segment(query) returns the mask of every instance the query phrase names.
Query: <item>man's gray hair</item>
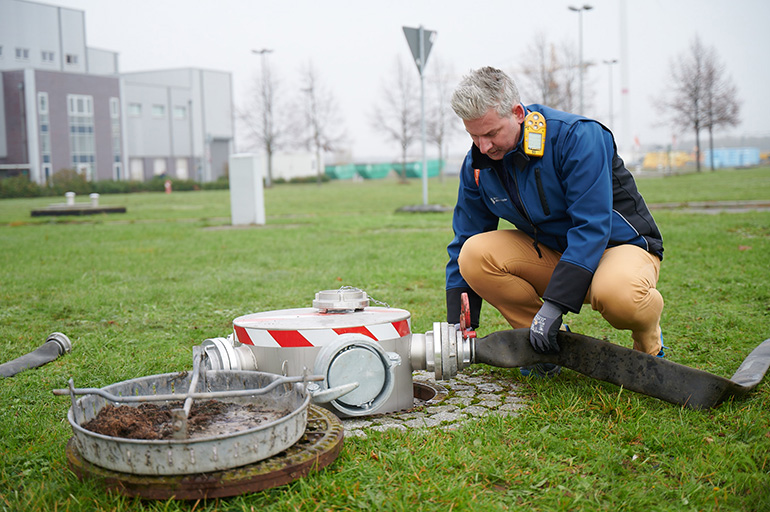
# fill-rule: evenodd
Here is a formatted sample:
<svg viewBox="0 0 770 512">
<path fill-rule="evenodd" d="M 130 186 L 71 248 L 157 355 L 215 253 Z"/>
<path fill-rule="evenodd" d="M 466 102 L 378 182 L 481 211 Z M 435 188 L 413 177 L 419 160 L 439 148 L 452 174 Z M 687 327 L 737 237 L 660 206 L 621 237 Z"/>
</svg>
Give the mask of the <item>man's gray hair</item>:
<svg viewBox="0 0 770 512">
<path fill-rule="evenodd" d="M 520 96 L 515 82 L 501 70 L 490 67 L 482 67 L 463 77 L 460 83 L 453 93 L 451 100 L 451 105 L 456 114 L 463 120 L 471 120 L 483 117 L 489 109 L 494 108 L 500 117 L 510 116 L 514 105 L 520 103 Z"/>
</svg>

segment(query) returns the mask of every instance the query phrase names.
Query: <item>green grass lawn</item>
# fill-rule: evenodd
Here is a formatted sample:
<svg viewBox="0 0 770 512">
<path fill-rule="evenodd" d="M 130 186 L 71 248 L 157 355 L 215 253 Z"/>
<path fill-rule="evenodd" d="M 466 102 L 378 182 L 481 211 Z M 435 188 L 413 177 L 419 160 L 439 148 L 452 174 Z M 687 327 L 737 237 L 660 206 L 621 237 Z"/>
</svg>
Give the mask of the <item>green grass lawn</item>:
<svg viewBox="0 0 770 512">
<path fill-rule="evenodd" d="M 66 417 L 70 399 L 51 395 L 72 376 L 78 387 L 98 387 L 146 375 L 191 369 L 193 347 L 207 338 L 227 335 L 234 317 L 257 311 L 310 306 L 316 291 L 348 285 L 360 287 L 376 299 L 412 312 L 412 331 L 423 333 L 444 318 L 444 250 L 452 235 L 450 213 L 413 214 L 396 212 L 399 207 L 423 202 L 418 179 L 406 185 L 386 180 L 376 182 L 279 185 L 265 191 L 267 225 L 259 227 L 229 228 L 229 192 L 215 191 L 102 195 L 101 204 L 127 206 L 127 213 L 89 217 L 30 217 L 31 210 L 57 201 L 50 198 L 0 200 L 0 363 L 34 350 L 53 331 L 65 332 L 73 342 L 73 352 L 45 366 L 0 381 L 0 511 L 343 510 L 731 510 L 770 511 L 770 376 L 749 396 L 703 412 L 678 407 L 567 371 L 551 381 L 525 380 L 517 371 L 476 366 L 471 369 L 520 382 L 529 404 L 517 417 L 487 417 L 455 431 L 429 430 L 371 432 L 367 438 L 346 439 L 340 457 L 326 469 L 282 488 L 202 503 L 140 501 L 106 493 L 93 481 L 80 481 L 69 471 L 63 450 L 72 433 Z M 666 301 L 662 322 L 670 360 L 729 378 L 752 348 L 770 336 L 770 211 L 706 215 L 677 211 L 655 211 L 666 248 L 659 287 Z M 648 202 L 770 199 L 770 168 L 639 179 L 639 185 Z M 631 347 L 630 334 L 612 330 L 590 308 L 565 319 L 575 331 Z M 457 179 L 430 181 L 430 202 L 452 205 L 456 195 Z M 485 305 L 479 336 L 508 327 L 499 313 Z"/>
</svg>

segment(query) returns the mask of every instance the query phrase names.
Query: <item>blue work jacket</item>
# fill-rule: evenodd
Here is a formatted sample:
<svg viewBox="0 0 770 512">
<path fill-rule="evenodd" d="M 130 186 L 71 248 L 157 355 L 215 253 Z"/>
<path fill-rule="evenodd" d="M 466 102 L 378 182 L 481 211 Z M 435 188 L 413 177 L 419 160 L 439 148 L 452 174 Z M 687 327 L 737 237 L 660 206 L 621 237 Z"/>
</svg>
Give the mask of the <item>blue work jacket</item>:
<svg viewBox="0 0 770 512">
<path fill-rule="evenodd" d="M 560 305 L 566 311 L 579 312 L 604 249 L 623 244 L 634 244 L 662 258 L 663 250 L 661 234 L 630 173 L 617 153 L 612 133 L 598 122 L 533 103 L 525 109 L 540 112 L 546 119 L 545 151 L 542 157 L 527 156 L 521 142 L 500 161 L 495 161 L 482 154 L 474 144 L 464 160 L 461 171 L 458 198 L 453 217 L 454 238 L 448 246 L 449 261 L 446 268 L 446 293 L 469 289 L 459 270 L 457 259 L 464 242 L 473 235 L 497 229 L 500 219 L 504 219 L 531 237 L 536 248 L 542 245 L 561 253 L 561 258 L 555 269 L 543 298 Z"/>
</svg>

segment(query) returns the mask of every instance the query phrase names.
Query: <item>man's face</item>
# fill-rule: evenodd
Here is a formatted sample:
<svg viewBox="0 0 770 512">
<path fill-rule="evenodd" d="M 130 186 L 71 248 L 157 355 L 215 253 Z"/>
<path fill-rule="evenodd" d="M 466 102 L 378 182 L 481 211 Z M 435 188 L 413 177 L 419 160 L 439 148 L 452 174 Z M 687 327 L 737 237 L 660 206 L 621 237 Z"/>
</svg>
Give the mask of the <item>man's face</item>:
<svg viewBox="0 0 770 512">
<path fill-rule="evenodd" d="M 514 149 L 518 143 L 521 133 L 521 124 L 524 119 L 524 110 L 521 104 L 516 104 L 508 116 L 500 117 L 494 108 L 488 110 L 484 116 L 476 119 L 463 121 L 467 132 L 471 135 L 473 142 L 483 154 L 494 160 L 502 160 L 506 153 Z"/>
</svg>

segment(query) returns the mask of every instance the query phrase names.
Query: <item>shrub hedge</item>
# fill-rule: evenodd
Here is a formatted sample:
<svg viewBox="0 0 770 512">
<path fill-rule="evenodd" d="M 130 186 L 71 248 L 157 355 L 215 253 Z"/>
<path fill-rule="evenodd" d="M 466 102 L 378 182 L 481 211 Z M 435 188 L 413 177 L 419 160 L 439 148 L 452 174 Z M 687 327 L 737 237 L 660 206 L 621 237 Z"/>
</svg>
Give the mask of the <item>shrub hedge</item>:
<svg viewBox="0 0 770 512">
<path fill-rule="evenodd" d="M 70 191 L 74 192 L 79 195 L 86 195 L 91 193 L 108 194 L 117 194 L 156 191 L 164 191 L 167 178 L 159 176 L 147 181 L 120 181 L 106 180 L 90 182 L 74 170 L 64 169 L 54 174 L 46 185 L 42 186 L 30 181 L 27 175 L 21 175 L 0 179 L 0 198 L 9 198 L 61 196 Z M 229 182 L 227 177 L 223 177 L 213 182 L 201 183 L 191 180 L 170 179 L 174 191 L 229 189 Z"/>
<path fill-rule="evenodd" d="M 79 195 L 87 195 L 91 193 L 108 194 L 119 194 L 139 192 L 161 192 L 165 190 L 165 183 L 167 179 L 172 182 L 172 191 L 216 190 L 229 188 L 229 180 L 227 176 L 221 177 L 215 181 L 202 183 L 192 180 L 183 180 L 159 176 L 147 181 L 121 181 L 105 180 L 93 182 L 87 181 L 82 175 L 71 169 L 63 169 L 54 174 L 47 184 L 42 186 L 30 181 L 27 175 L 21 175 L 0 179 L 0 198 L 46 197 L 51 196 L 61 196 L 70 191 L 74 192 Z M 274 184 L 295 183 L 311 183 L 319 181 L 317 176 L 287 179 L 274 179 Z M 323 174 L 320 181 L 327 182 L 330 178 Z"/>
</svg>

